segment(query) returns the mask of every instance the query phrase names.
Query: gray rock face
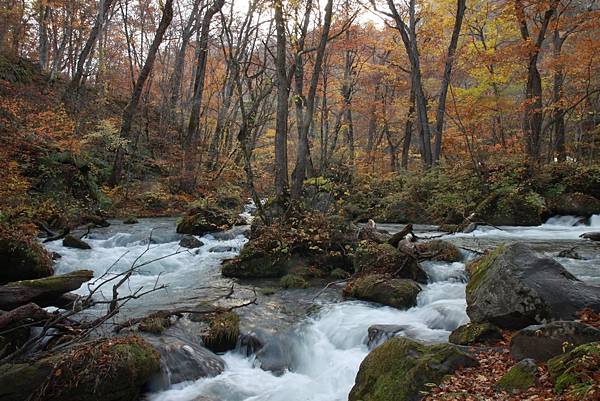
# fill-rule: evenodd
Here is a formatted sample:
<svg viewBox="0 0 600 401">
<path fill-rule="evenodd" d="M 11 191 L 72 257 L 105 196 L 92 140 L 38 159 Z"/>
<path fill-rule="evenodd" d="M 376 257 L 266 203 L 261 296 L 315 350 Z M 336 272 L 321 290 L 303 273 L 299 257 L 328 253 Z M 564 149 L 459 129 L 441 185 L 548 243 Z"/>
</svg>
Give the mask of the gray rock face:
<svg viewBox="0 0 600 401">
<path fill-rule="evenodd" d="M 193 249 L 198 248 L 204 245 L 204 243 L 192 235 L 186 235 L 179 241 L 179 246 L 190 249 Z"/>
<path fill-rule="evenodd" d="M 600 232 L 587 232 L 589 233 L 585 233 L 580 236 L 581 238 L 588 239 L 594 241 L 600 241 Z"/>
<path fill-rule="evenodd" d="M 68 235 L 63 239 L 62 244 L 64 247 L 80 249 L 91 249 L 90 245 L 84 241 L 72 235 Z"/>
<path fill-rule="evenodd" d="M 369 327 L 368 332 L 367 345 L 370 350 L 374 348 L 408 328 L 409 326 L 401 325 L 378 324 Z"/>
<path fill-rule="evenodd" d="M 582 323 L 571 321 L 558 321 L 543 325 L 533 325 L 525 328 L 514 334 L 511 340 L 510 348 L 511 354 L 515 360 L 520 360 L 530 358 L 540 361 L 545 361 L 574 347 L 591 342 L 600 341 L 600 330 Z"/>
<path fill-rule="evenodd" d="M 160 337 L 147 338 L 161 355 L 161 374 L 152 384 L 152 389 L 157 390 L 166 388 L 170 385 L 185 381 L 194 380 L 205 377 L 213 377 L 223 372 L 225 364 L 222 358 L 205 348 L 199 345 L 171 336 L 164 336 Z"/>
<path fill-rule="evenodd" d="M 575 318 L 575 312 L 587 307 L 600 312 L 600 287 L 588 285 L 578 280 L 559 263 L 552 259 L 539 256 L 528 247 L 522 244 L 511 244 L 499 247 L 476 263 L 466 290 L 467 306 L 467 313 L 473 322 L 490 322 L 502 328 L 517 329 L 551 320 L 571 320 Z"/>
</svg>

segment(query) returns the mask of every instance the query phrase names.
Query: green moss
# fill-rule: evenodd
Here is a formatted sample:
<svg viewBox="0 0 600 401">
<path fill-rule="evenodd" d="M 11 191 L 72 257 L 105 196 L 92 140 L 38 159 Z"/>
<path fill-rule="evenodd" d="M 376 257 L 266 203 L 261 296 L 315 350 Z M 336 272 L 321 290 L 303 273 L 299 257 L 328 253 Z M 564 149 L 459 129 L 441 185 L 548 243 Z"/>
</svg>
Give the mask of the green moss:
<svg viewBox="0 0 600 401">
<path fill-rule="evenodd" d="M 447 241 L 441 240 L 433 240 L 419 245 L 418 248 L 420 252 L 426 252 L 428 257 L 434 260 L 440 261 L 451 262 L 457 262 L 461 260 L 462 256 L 460 250 L 453 244 Z"/>
<path fill-rule="evenodd" d="M 530 365 L 523 361 L 513 366 L 495 385 L 500 389 L 508 392 L 523 391 L 536 385 L 536 375 L 537 369 L 534 363 Z"/>
<path fill-rule="evenodd" d="M 559 394 L 577 385 L 581 391 L 581 388 L 594 383 L 594 379 L 600 372 L 600 343 L 595 342 L 582 345 L 565 354 L 554 357 L 547 362 L 549 372 L 555 384 L 554 391 Z"/>
<path fill-rule="evenodd" d="M 82 283 L 91 280 L 94 272 L 90 270 L 77 270 L 79 271 L 70 272 L 65 274 L 32 280 L 25 280 L 16 282 L 11 284 L 33 288 L 38 288 L 48 292 L 65 292 L 65 288 L 72 286 L 73 280 L 80 279 Z"/>
<path fill-rule="evenodd" d="M 13 281 L 33 279 L 50 276 L 53 274 L 52 260 L 49 254 L 38 242 L 33 239 L 27 240 L 8 238 L 11 232 L 8 232 L 4 238 L 0 238 L 0 284 Z"/>
<path fill-rule="evenodd" d="M 350 276 L 350 274 L 344 270 L 340 268 L 335 268 L 337 269 L 332 270 L 330 274 L 330 275 L 332 278 L 340 280 L 349 278 Z"/>
<path fill-rule="evenodd" d="M 270 296 L 274 295 L 277 291 L 275 288 L 269 287 L 264 287 L 259 290 L 260 293 L 265 296 Z"/>
<path fill-rule="evenodd" d="M 361 364 L 356 380 L 356 383 L 349 396 L 349 401 L 392 401 L 419 400 L 427 389 L 427 384 L 432 383 L 439 384 L 447 374 L 451 373 L 460 366 L 471 366 L 475 364 L 475 360 L 452 345 L 444 344 L 427 346 L 406 338 L 394 337 L 372 351 Z"/>
<path fill-rule="evenodd" d="M 400 279 L 394 279 L 376 274 L 367 275 L 359 277 L 348 283 L 344 290 L 344 295 L 362 300 L 380 303 L 386 305 L 398 308 L 408 308 L 416 305 L 417 296 L 421 290 L 418 284 L 412 280 Z"/>
<path fill-rule="evenodd" d="M 209 327 L 208 331 L 202 338 L 205 346 L 215 352 L 224 352 L 234 348 L 237 342 L 240 332 L 239 324 L 240 320 L 238 315 L 234 312 L 230 311 L 224 311 L 226 312 L 217 313 L 209 319 Z"/>
<path fill-rule="evenodd" d="M 499 328 L 489 323 L 469 323 L 459 327 L 450 334 L 449 341 L 452 343 L 460 345 L 469 345 L 490 340 L 497 340 L 502 338 L 501 332 Z"/>
<path fill-rule="evenodd" d="M 483 256 L 468 263 L 466 269 L 470 278 L 466 288 L 467 298 L 471 292 L 476 289 L 485 276 L 487 271 L 497 258 L 505 251 L 505 245 L 500 245 L 490 252 Z"/>
<path fill-rule="evenodd" d="M 294 274 L 288 274 L 286 275 L 280 279 L 280 285 L 284 288 L 308 288 L 309 284 L 308 283 L 302 276 Z"/>
<path fill-rule="evenodd" d="M 168 318 L 160 317 L 148 317 L 143 320 L 139 323 L 138 328 L 141 331 L 158 335 L 163 333 L 171 324 L 170 320 Z"/>
</svg>

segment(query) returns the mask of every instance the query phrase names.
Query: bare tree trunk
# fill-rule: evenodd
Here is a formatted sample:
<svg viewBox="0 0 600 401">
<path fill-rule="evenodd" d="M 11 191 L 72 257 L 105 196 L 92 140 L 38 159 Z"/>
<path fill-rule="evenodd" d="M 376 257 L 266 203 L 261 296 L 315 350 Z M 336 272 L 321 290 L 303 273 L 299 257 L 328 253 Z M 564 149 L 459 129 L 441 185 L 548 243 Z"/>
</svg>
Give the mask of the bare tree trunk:
<svg viewBox="0 0 600 401">
<path fill-rule="evenodd" d="M 403 169 L 408 169 L 409 155 L 413 129 L 415 108 L 414 104 L 415 100 L 415 92 L 411 87 L 410 96 L 410 104 L 408 113 L 407 118 L 405 124 L 405 131 L 403 143 L 401 165 Z"/>
<path fill-rule="evenodd" d="M 199 137 L 199 126 L 200 112 L 202 101 L 208 52 L 208 43 L 211 20 L 216 13 L 220 11 L 224 4 L 224 0 L 214 0 L 213 4 L 209 7 L 204 16 L 200 30 L 200 37 L 197 62 L 194 83 L 194 92 L 187 133 L 184 139 L 184 147 L 183 170 L 181 186 L 184 191 L 192 192 L 195 186 L 196 180 L 197 156 Z"/>
<path fill-rule="evenodd" d="M 173 0 L 166 0 L 160 22 L 152 43 L 149 49 L 146 60 L 135 84 L 130 100 L 124 110 L 120 132 L 120 139 L 129 140 L 134 115 L 141 96 L 144 85 L 153 67 L 154 61 L 159 47 L 163 39 L 163 37 L 173 17 Z M 120 183 L 124 165 L 124 151 L 123 146 L 119 146 L 117 149 L 109 184 L 113 186 Z"/>
<path fill-rule="evenodd" d="M 275 142 L 275 184 L 277 197 L 285 199 L 288 195 L 288 171 L 287 148 L 287 130 L 289 87 L 286 64 L 286 30 L 285 21 L 283 15 L 283 5 L 282 0 L 275 0 L 274 2 L 277 44 L 276 57 L 277 81 L 276 131 Z"/>
<path fill-rule="evenodd" d="M 39 11 L 39 18 L 38 22 L 39 26 L 39 65 L 43 72 L 47 70 L 48 64 L 48 57 L 49 53 L 48 44 L 48 20 L 50 16 L 51 10 L 50 6 L 42 3 L 41 7 Z"/>
<path fill-rule="evenodd" d="M 114 0 L 100 0 L 98 7 L 98 13 L 92 29 L 83 49 L 82 50 L 78 58 L 77 63 L 76 70 L 68 89 L 69 92 L 73 92 L 78 89 L 81 84 L 87 60 L 96 42 L 101 29 L 108 16 Z"/>
<path fill-rule="evenodd" d="M 320 76 L 331 24 L 333 4 L 333 0 L 328 0 L 325 9 L 324 21 L 319 45 L 317 49 L 309 91 L 306 99 L 307 105 L 304 117 L 305 122 L 302 130 L 301 137 L 298 144 L 296 165 L 293 173 L 292 194 L 292 199 L 299 199 L 302 193 L 303 184 L 305 180 L 309 153 L 308 142 L 308 135 L 314 112 L 316 92 Z"/>
<path fill-rule="evenodd" d="M 445 67 L 438 101 L 438 105 L 436 115 L 436 126 L 434 152 L 433 157 L 433 161 L 437 163 L 441 157 L 442 140 L 447 93 L 451 78 L 453 63 L 464 16 L 466 8 L 466 0 L 457 0 L 457 9 L 455 18 L 455 22 L 450 43 L 448 49 L 445 63 Z"/>
<path fill-rule="evenodd" d="M 554 150 L 557 160 L 562 162 L 566 160 L 565 137 L 565 129 L 564 108 L 561 104 L 561 99 L 563 90 L 564 78 L 564 72 L 563 67 L 560 61 L 560 56 L 564 39 L 560 37 L 559 31 L 555 28 L 553 41 L 554 49 L 555 69 L 553 83 L 553 98 L 554 108 L 553 112 L 554 130 Z"/>
</svg>

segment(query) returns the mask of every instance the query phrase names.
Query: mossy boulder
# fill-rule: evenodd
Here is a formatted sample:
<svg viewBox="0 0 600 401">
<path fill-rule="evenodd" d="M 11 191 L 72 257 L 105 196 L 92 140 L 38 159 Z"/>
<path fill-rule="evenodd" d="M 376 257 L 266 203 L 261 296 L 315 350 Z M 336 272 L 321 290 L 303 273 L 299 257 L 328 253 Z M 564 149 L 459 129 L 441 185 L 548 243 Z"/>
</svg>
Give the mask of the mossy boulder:
<svg viewBox="0 0 600 401">
<path fill-rule="evenodd" d="M 417 260 L 413 256 L 401 252 L 390 244 L 379 244 L 367 241 L 361 241 L 354 254 L 354 268 L 355 272 L 384 273 L 391 274 L 395 277 L 409 279 L 425 284 L 428 280 L 427 274 L 420 267 Z"/>
<path fill-rule="evenodd" d="M 539 256 L 526 245 L 517 243 L 501 246 L 484 256 L 471 267 L 472 272 L 466 289 L 467 313 L 473 323 L 489 322 L 506 329 L 519 329 L 548 320 L 570 320 L 576 318 L 576 312 L 588 307 L 595 311 L 600 311 L 600 287 L 588 285 L 578 280 L 561 265 L 553 259 Z"/>
<path fill-rule="evenodd" d="M 439 384 L 445 376 L 452 373 L 458 368 L 475 366 L 477 362 L 474 358 L 457 347 L 449 344 L 443 344 L 427 346 L 410 339 L 401 337 L 394 337 L 373 350 L 362 362 L 353 387 L 349 396 L 349 401 L 417 401 L 422 399 L 429 383 Z"/>
<path fill-rule="evenodd" d="M 496 387 L 498 390 L 502 390 L 511 393 L 515 393 L 527 390 L 527 389 L 536 385 L 537 377 L 537 366 L 535 361 L 531 359 L 524 359 L 509 369 L 509 371 L 497 382 Z"/>
<path fill-rule="evenodd" d="M 475 212 L 479 219 L 494 225 L 523 226 L 536 226 L 542 224 L 545 210 L 545 203 L 543 198 L 537 193 L 530 191 L 507 190 L 494 192 L 478 205 Z"/>
<path fill-rule="evenodd" d="M 209 317 L 208 322 L 208 330 L 202 336 L 203 344 L 209 349 L 214 352 L 225 352 L 235 348 L 240 332 L 239 322 L 240 322 L 239 316 L 234 311 L 225 311 L 221 312 L 218 312 Z"/>
<path fill-rule="evenodd" d="M 34 279 L 50 276 L 54 273 L 52 258 L 50 254 L 36 241 L 32 239 L 24 239 L 10 238 L 10 233 L 0 233 L 0 284 L 4 284 L 8 282 L 23 280 Z"/>
<path fill-rule="evenodd" d="M 130 225 L 136 224 L 139 222 L 137 218 L 134 216 L 130 216 L 123 220 L 123 224 Z"/>
<path fill-rule="evenodd" d="M 68 235 L 62 240 L 62 245 L 65 247 L 78 249 L 87 250 L 91 249 L 91 246 L 86 242 L 81 239 L 76 237 L 72 235 Z"/>
<path fill-rule="evenodd" d="M 180 240 L 179 245 L 181 247 L 191 249 L 195 249 L 200 247 L 204 245 L 204 243 L 192 235 L 186 235 Z"/>
<path fill-rule="evenodd" d="M 304 277 L 294 274 L 287 274 L 280 279 L 280 285 L 284 288 L 308 288 L 309 284 Z"/>
<path fill-rule="evenodd" d="M 370 274 L 362 276 L 356 278 L 347 284 L 343 292 L 345 296 L 367 301 L 374 302 L 393 307 L 403 309 L 409 308 L 416 305 L 417 297 L 421 291 L 421 287 L 413 280 L 392 278 L 378 274 Z"/>
<path fill-rule="evenodd" d="M 167 328 L 171 326 L 171 322 L 168 317 L 154 316 L 150 316 L 143 319 L 138 325 L 138 330 L 144 332 L 158 335 L 163 333 Z"/>
<path fill-rule="evenodd" d="M 489 323 L 469 323 L 459 327 L 450 333 L 449 342 L 459 345 L 470 345 L 478 343 L 488 343 L 502 339 L 502 334 L 499 328 Z"/>
<path fill-rule="evenodd" d="M 594 342 L 588 344 L 582 345 L 567 353 L 554 357 L 547 362 L 548 369 L 554 384 L 554 389 L 556 393 L 560 394 L 566 391 L 581 397 L 577 399 L 593 399 L 588 392 L 596 391 L 596 397 L 598 394 L 598 388 L 599 384 L 598 379 L 600 375 L 600 342 Z"/>
<path fill-rule="evenodd" d="M 210 232 L 220 231 L 229 229 L 240 220 L 238 215 L 220 208 L 206 205 L 202 207 L 198 207 L 191 210 L 177 223 L 177 233 L 185 234 L 198 235 L 200 236 Z"/>
<path fill-rule="evenodd" d="M 38 360 L 15 364 L 7 364 L 0 366 L 0 399 L 7 401 L 20 401 L 38 397 L 45 400 L 76 401 L 80 400 L 99 401 L 122 401 L 138 399 L 145 383 L 160 370 L 160 357 L 155 349 L 139 337 L 131 336 L 98 340 L 78 345 L 70 350 Z"/>
<path fill-rule="evenodd" d="M 432 240 L 424 243 L 417 244 L 417 249 L 421 257 L 433 260 L 447 262 L 457 262 L 461 261 L 462 257 L 461 253 L 457 246 L 447 241 L 441 240 Z"/>
<path fill-rule="evenodd" d="M 600 200 L 591 195 L 580 193 L 567 193 L 548 200 L 550 212 L 557 215 L 572 215 L 586 217 L 596 214 L 600 214 Z"/>
</svg>

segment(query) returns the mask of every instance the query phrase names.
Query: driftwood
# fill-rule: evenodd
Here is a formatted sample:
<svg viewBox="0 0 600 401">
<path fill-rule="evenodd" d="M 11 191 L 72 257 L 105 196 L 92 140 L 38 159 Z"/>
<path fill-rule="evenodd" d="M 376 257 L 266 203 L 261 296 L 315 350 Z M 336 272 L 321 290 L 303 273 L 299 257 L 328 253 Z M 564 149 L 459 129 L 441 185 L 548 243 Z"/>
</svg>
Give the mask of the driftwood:
<svg viewBox="0 0 600 401">
<path fill-rule="evenodd" d="M 63 307 L 67 304 L 72 303 L 73 298 L 62 296 L 67 292 L 78 289 L 84 283 L 93 278 L 93 272 L 89 270 L 81 270 L 61 275 L 32 280 L 26 280 L 15 282 L 0 286 L 0 309 L 9 310 L 33 302 L 42 307 L 53 306 Z"/>
<path fill-rule="evenodd" d="M 407 224 L 404 228 L 397 233 L 393 234 L 391 238 L 389 238 L 387 242 L 395 248 L 397 248 L 400 241 L 404 239 L 408 234 L 410 234 L 414 236 L 413 229 L 413 225 L 411 224 Z"/>
<path fill-rule="evenodd" d="M 52 318 L 52 314 L 43 309 L 34 303 L 28 303 L 10 311 L 0 315 L 0 331 L 8 327 L 20 324 L 26 319 L 37 321 L 40 321 Z"/>
</svg>

